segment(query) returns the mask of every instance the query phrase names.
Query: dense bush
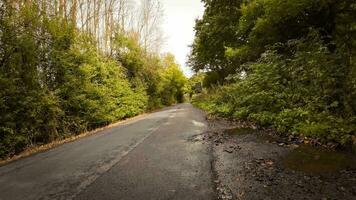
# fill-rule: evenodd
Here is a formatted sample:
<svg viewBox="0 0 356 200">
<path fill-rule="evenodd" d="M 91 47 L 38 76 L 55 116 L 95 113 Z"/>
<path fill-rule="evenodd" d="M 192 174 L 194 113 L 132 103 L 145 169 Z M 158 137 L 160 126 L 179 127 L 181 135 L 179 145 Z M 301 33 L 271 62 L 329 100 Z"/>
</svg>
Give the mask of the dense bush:
<svg viewBox="0 0 356 200">
<path fill-rule="evenodd" d="M 356 97 L 351 94 L 343 94 L 340 85 L 347 84 L 343 82 L 356 77 L 342 78 L 339 77 L 348 77 L 339 61 L 339 56 L 332 53 L 325 47 L 321 43 L 321 42 L 314 33 L 306 40 L 291 41 L 287 44 L 290 49 L 295 49 L 295 53 L 287 58 L 278 54 L 273 50 L 266 51 L 258 62 L 250 64 L 251 71 L 249 75 L 245 77 L 238 76 L 234 77 L 236 82 L 222 87 L 215 88 L 213 92 L 209 91 L 209 95 L 205 95 L 197 96 L 194 102 L 199 106 L 211 112 L 227 117 L 232 117 L 254 121 L 262 125 L 271 126 L 280 131 L 317 137 L 327 140 L 333 140 L 344 144 L 351 141 L 351 137 L 355 135 L 356 129 L 356 117 L 353 111 L 355 108 L 352 104 L 348 104 L 344 99 Z"/>
<path fill-rule="evenodd" d="M 0 4 L 0 149 L 0 159 L 18 153 L 31 146 L 45 143 L 105 125 L 118 120 L 134 116 L 147 110 L 182 101 L 181 91 L 185 83 L 185 78 L 171 56 L 169 61 L 156 55 L 144 52 L 142 47 L 132 39 L 122 34 L 117 34 L 117 45 L 113 47 L 114 55 L 108 55 L 99 50 L 96 42 L 89 34 L 79 31 L 71 21 L 60 17 L 43 15 L 38 9 L 37 5 L 25 5 L 19 8 L 12 8 L 9 3 Z M 120 48 L 126 51 L 119 52 Z"/>
<path fill-rule="evenodd" d="M 235 72 L 226 77 L 223 86 L 216 85 L 206 93 L 196 97 L 193 102 L 199 106 L 213 113 L 228 117 L 250 120 L 266 126 L 270 126 L 282 132 L 322 138 L 326 141 L 336 141 L 343 144 L 355 142 L 356 134 L 356 109 L 355 102 L 356 64 L 354 60 L 356 47 L 355 36 L 355 3 L 344 1 L 321 0 L 317 1 L 295 0 L 284 1 L 278 0 L 265 1 L 256 0 L 252 1 L 240 1 L 239 7 L 241 17 L 235 21 L 235 43 L 229 37 L 225 51 L 225 62 L 231 64 L 229 68 L 216 70 L 208 65 L 215 65 L 207 60 L 208 66 L 204 69 L 213 71 L 226 70 L 231 71 L 231 66 L 235 67 Z M 198 23 L 196 28 L 197 36 L 193 48 L 192 64 L 197 59 L 203 59 L 207 52 L 200 52 L 200 36 L 210 33 L 210 29 L 204 28 Z M 214 20 L 216 16 L 222 16 L 219 12 L 205 14 L 203 20 Z M 222 5 L 214 1 L 207 1 L 206 6 L 216 7 Z M 210 22 L 203 26 L 213 26 Z M 212 40 L 219 41 L 220 39 L 210 38 Z M 202 66 L 192 66 L 197 69 Z"/>
</svg>

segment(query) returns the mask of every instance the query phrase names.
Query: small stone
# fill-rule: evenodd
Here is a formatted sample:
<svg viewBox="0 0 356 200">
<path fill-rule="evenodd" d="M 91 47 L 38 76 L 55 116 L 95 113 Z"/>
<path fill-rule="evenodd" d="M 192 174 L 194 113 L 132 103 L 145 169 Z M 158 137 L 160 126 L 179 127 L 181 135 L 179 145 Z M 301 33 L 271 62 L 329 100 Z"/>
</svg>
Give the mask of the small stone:
<svg viewBox="0 0 356 200">
<path fill-rule="evenodd" d="M 266 164 L 270 166 L 274 164 L 275 163 L 271 160 L 267 160 L 269 161 L 266 161 Z"/>
<path fill-rule="evenodd" d="M 345 191 L 345 188 L 341 186 L 342 187 L 337 188 L 341 191 Z"/>
<path fill-rule="evenodd" d="M 297 181 L 295 184 L 299 187 L 303 188 L 304 186 L 301 181 Z"/>
<path fill-rule="evenodd" d="M 292 141 L 294 138 L 291 134 L 288 138 L 288 141 Z"/>
<path fill-rule="evenodd" d="M 233 150 L 231 149 L 225 149 L 224 151 L 228 153 L 233 153 Z"/>
<path fill-rule="evenodd" d="M 256 180 L 256 181 L 261 182 L 265 181 L 261 178 L 259 176 Z"/>
<path fill-rule="evenodd" d="M 237 146 L 233 149 L 238 150 L 240 150 L 243 149 L 239 146 Z"/>
</svg>

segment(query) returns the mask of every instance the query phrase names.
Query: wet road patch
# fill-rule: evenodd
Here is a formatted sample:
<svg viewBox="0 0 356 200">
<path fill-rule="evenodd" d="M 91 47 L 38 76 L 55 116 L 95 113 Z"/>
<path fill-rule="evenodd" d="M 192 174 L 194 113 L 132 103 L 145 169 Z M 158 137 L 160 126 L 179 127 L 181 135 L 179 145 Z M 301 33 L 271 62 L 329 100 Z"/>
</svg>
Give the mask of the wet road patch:
<svg viewBox="0 0 356 200">
<path fill-rule="evenodd" d="M 247 128 L 235 127 L 237 128 L 232 128 L 224 130 L 224 133 L 230 135 L 234 135 L 238 136 L 242 135 L 255 134 L 259 132 L 258 130 L 251 128 Z"/>
<path fill-rule="evenodd" d="M 287 156 L 283 158 L 283 165 L 288 168 L 299 171 L 302 171 L 309 174 L 314 174 L 333 173 L 337 172 L 341 170 L 349 170 L 356 169 L 356 162 L 355 158 L 351 155 L 345 152 L 326 150 L 321 148 L 303 145 L 291 151 Z"/>
</svg>

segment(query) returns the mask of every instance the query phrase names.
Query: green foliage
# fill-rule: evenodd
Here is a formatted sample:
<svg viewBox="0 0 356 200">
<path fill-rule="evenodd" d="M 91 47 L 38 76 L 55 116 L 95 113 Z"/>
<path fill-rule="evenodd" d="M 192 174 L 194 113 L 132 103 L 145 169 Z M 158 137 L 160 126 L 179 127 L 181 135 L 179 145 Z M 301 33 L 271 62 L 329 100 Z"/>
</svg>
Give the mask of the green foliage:
<svg viewBox="0 0 356 200">
<path fill-rule="evenodd" d="M 178 64 L 176 64 L 175 60 L 173 55 L 167 54 L 163 60 L 164 66 L 162 73 L 161 87 L 160 93 L 162 100 L 163 105 L 169 105 L 173 103 L 182 103 L 184 100 L 184 87 L 187 83 L 187 80 L 180 70 Z"/>
<path fill-rule="evenodd" d="M 0 158 L 4 158 L 18 153 L 30 146 L 46 143 L 85 131 L 109 124 L 118 120 L 127 118 L 161 106 L 183 101 L 183 95 L 186 79 L 172 57 L 161 58 L 157 55 L 147 54 L 136 41 L 120 34 L 116 36 L 112 55 L 107 55 L 98 50 L 96 43 L 91 36 L 81 32 L 71 22 L 61 18 L 43 15 L 38 9 L 37 4 L 25 5 L 18 10 L 13 8 L 5 2 L 0 9 L 0 133 Z"/>
<path fill-rule="evenodd" d="M 99 54 L 95 46 L 88 42 L 88 38 L 82 37 L 78 37 L 71 49 L 61 53 L 67 55 L 63 59 L 61 67 L 65 67 L 62 79 L 63 83 L 59 84 L 59 95 L 64 103 L 62 106 L 73 119 L 79 119 L 74 125 L 81 127 L 87 127 L 91 128 L 107 124 L 116 120 L 137 115 L 145 110 L 147 102 L 147 95 L 136 88 L 132 89 L 130 84 L 123 73 L 124 69 L 113 59 L 104 57 Z M 77 61 L 74 66 L 71 61 Z"/>
<path fill-rule="evenodd" d="M 225 56 L 225 47 L 234 45 L 236 42 L 235 24 L 241 15 L 239 7 L 242 0 L 229 1 L 209 0 L 203 0 L 206 10 L 203 19 L 197 20 L 195 28 L 196 33 L 196 37 L 192 47 L 192 53 L 190 56 L 190 64 L 195 72 L 204 69 L 216 71 L 219 75 L 219 79 L 223 78 L 234 70 L 232 64 Z"/>
<path fill-rule="evenodd" d="M 197 105 L 213 113 L 228 117 L 232 117 L 254 121 L 262 125 L 273 127 L 279 131 L 315 137 L 339 142 L 343 144 L 349 143 L 356 134 L 355 77 L 356 64 L 354 60 L 356 47 L 355 42 L 356 4 L 349 1 L 320 0 L 316 1 L 298 0 L 254 0 L 244 2 L 236 6 L 241 12 L 239 19 L 235 19 L 235 34 L 234 43 L 230 39 L 221 41 L 220 45 L 228 43 L 225 53 L 226 59 L 231 62 L 231 66 L 235 67 L 234 73 L 227 69 L 230 73 L 223 86 L 213 87 L 208 93 L 196 97 L 193 102 Z M 205 60 L 207 62 L 204 68 L 220 74 L 219 70 L 209 68 L 212 62 Z M 204 18 L 208 18 L 214 14 L 206 12 Z M 195 51 L 196 55 L 205 55 L 205 52 Z M 198 34 L 195 42 L 200 41 L 200 35 Z M 204 34 L 210 34 L 208 28 Z M 213 37 L 210 42 L 217 41 Z M 212 0 L 209 5 L 215 4 Z"/>
<path fill-rule="evenodd" d="M 199 73 L 194 75 L 187 81 L 186 88 L 185 87 L 186 92 L 189 96 L 190 100 L 192 98 L 194 94 L 198 94 L 202 92 L 203 88 L 203 82 L 205 78 L 205 73 Z"/>
<path fill-rule="evenodd" d="M 186 83 L 186 79 L 176 63 L 173 55 L 167 54 L 161 59 L 155 55 L 145 54 L 143 50 L 136 41 L 121 34 L 118 34 L 115 39 L 114 48 L 114 57 L 123 65 L 126 70 L 126 73 L 135 88 L 141 88 L 142 91 L 149 94 L 148 107 L 150 109 L 158 107 L 170 105 L 184 100 L 184 87 Z"/>
</svg>

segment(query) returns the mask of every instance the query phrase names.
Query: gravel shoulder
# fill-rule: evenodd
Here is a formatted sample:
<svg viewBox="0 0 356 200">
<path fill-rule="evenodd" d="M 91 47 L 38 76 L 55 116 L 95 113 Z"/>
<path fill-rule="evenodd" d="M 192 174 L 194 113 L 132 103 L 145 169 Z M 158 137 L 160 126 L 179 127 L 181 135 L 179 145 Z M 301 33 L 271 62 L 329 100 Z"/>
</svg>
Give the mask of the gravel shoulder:
<svg viewBox="0 0 356 200">
<path fill-rule="evenodd" d="M 314 147 L 305 146 L 292 139 L 287 139 L 278 137 L 263 130 L 259 130 L 255 127 L 250 128 L 246 128 L 248 125 L 237 122 L 232 122 L 220 119 L 216 120 L 209 120 L 209 131 L 205 133 L 202 140 L 210 144 L 212 148 L 213 160 L 213 168 L 215 176 L 216 191 L 218 195 L 218 199 L 232 199 L 255 200 L 260 199 L 269 200 L 282 200 L 291 199 L 295 200 L 304 199 L 320 200 L 337 199 L 350 200 L 355 199 L 356 193 L 356 157 L 343 152 L 335 152 L 324 150 L 320 150 Z M 342 165 L 344 161 L 347 165 Z"/>
</svg>

